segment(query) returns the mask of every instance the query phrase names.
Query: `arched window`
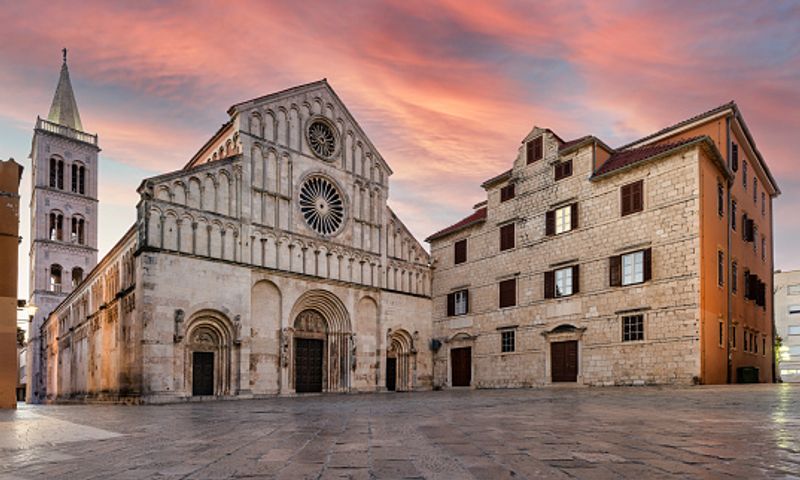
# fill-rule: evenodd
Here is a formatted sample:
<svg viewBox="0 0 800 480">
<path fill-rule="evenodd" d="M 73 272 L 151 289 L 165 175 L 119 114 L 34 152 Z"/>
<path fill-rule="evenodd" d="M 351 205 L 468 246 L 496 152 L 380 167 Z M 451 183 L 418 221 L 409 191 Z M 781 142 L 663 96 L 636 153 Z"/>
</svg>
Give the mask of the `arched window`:
<svg viewBox="0 0 800 480">
<path fill-rule="evenodd" d="M 63 214 L 56 211 L 49 214 L 49 239 L 55 241 L 63 241 Z"/>
<path fill-rule="evenodd" d="M 71 226 L 71 236 L 70 238 L 71 242 L 81 244 L 81 245 L 85 244 L 85 221 L 83 218 L 75 216 L 77 217 L 72 217 Z"/>
<path fill-rule="evenodd" d="M 83 271 L 81 268 L 77 267 L 72 269 L 72 287 L 73 289 L 79 285 L 83 279 Z"/>
<path fill-rule="evenodd" d="M 56 157 L 52 157 L 50 160 L 50 187 L 59 189 L 63 190 L 64 186 L 63 182 L 64 172 L 64 161 Z"/>
<path fill-rule="evenodd" d="M 60 293 L 61 291 L 62 268 L 59 264 L 55 264 L 50 267 L 50 278 L 49 289 L 51 292 Z"/>
<path fill-rule="evenodd" d="M 77 163 L 73 163 L 72 168 L 71 191 L 75 193 L 85 194 L 85 176 L 86 170 L 84 166 Z"/>
</svg>

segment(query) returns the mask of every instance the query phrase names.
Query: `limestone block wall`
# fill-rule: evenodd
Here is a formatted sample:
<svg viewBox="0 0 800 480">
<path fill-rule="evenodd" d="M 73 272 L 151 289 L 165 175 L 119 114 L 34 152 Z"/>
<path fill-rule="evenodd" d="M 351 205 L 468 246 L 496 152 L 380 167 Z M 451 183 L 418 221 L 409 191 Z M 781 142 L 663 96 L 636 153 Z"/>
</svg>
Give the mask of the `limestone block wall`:
<svg viewBox="0 0 800 480">
<path fill-rule="evenodd" d="M 574 339 L 579 340 L 579 384 L 690 383 L 699 375 L 699 303 L 697 151 L 687 151 L 656 162 L 646 163 L 604 179 L 588 180 L 592 170 L 592 149 L 590 145 L 567 156 L 573 160 L 573 176 L 553 182 L 553 163 L 558 159 L 553 148 L 545 159 L 526 166 L 518 161 L 510 180 L 516 184 L 516 198 L 500 204 L 499 185 L 488 189 L 488 214 L 485 222 L 431 242 L 434 262 L 433 309 L 435 336 L 444 342 L 436 358 L 435 375 L 437 385 L 448 386 L 450 381 L 449 349 L 461 346 L 473 347 L 473 386 L 488 387 L 542 385 L 550 383 L 550 343 L 554 338 L 546 334 L 562 324 L 578 328 Z M 653 279 L 638 286 L 609 287 L 609 256 L 644 248 L 652 248 Z M 544 299 L 544 272 L 568 265 L 580 265 L 580 293 L 567 298 Z M 579 228 L 556 236 L 545 236 L 545 213 L 556 206 L 578 202 Z M 620 217 L 620 186 L 643 178 L 644 182 L 644 212 Z M 628 310 L 645 315 L 645 336 L 644 341 L 622 342 L 621 315 Z M 469 291 L 469 314 L 447 317 L 446 294 L 463 288 Z M 517 306 L 499 309 L 499 282 L 512 277 L 517 279 Z M 499 252 L 499 227 L 508 222 L 516 223 L 516 248 Z M 515 329 L 516 348 L 514 353 L 501 353 L 501 329 Z M 464 238 L 468 239 L 467 263 L 453 264 L 453 243 Z"/>
</svg>

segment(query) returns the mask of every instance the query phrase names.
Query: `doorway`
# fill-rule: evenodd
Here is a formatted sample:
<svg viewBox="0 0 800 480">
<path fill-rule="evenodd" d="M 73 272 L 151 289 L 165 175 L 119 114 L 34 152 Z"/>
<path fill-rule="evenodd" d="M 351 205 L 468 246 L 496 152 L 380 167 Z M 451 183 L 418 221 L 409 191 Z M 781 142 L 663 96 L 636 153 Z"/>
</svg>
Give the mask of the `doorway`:
<svg viewBox="0 0 800 480">
<path fill-rule="evenodd" d="M 397 363 L 396 358 L 387 358 L 386 371 L 386 387 L 388 391 L 396 391 L 397 367 Z"/>
<path fill-rule="evenodd" d="M 192 361 L 193 361 L 192 384 L 192 396 L 206 396 L 214 394 L 214 352 L 193 352 Z"/>
<path fill-rule="evenodd" d="M 454 387 L 467 387 L 471 385 L 471 375 L 472 371 L 471 366 L 471 347 L 462 347 L 460 348 L 454 348 L 450 350 L 451 354 L 451 363 L 452 385 Z"/>
<path fill-rule="evenodd" d="M 295 338 L 295 391 L 298 393 L 322 392 L 323 376 L 323 348 L 324 344 L 323 340 L 313 339 Z"/>
<path fill-rule="evenodd" d="M 551 366 L 552 382 L 576 382 L 578 373 L 578 341 L 564 341 L 562 342 L 554 342 L 550 344 L 551 352 Z"/>
</svg>

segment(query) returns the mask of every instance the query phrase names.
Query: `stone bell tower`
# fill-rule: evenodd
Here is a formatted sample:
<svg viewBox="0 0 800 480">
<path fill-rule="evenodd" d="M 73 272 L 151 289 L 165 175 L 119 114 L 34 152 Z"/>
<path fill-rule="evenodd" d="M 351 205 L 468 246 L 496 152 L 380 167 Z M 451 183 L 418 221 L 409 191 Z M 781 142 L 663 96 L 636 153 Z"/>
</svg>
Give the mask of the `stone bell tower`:
<svg viewBox="0 0 800 480">
<path fill-rule="evenodd" d="M 30 326 L 27 364 L 29 369 L 26 397 L 27 402 L 40 402 L 45 398 L 46 372 L 42 371 L 43 359 L 41 325 L 50 313 L 85 277 L 97 265 L 98 171 L 98 135 L 85 132 L 80 117 L 69 75 L 66 49 L 64 49 L 60 75 L 53 100 L 47 118 L 37 117 L 30 156 L 32 167 L 32 197 L 30 205 L 31 238 L 30 253 L 30 301 L 37 309 Z"/>
</svg>

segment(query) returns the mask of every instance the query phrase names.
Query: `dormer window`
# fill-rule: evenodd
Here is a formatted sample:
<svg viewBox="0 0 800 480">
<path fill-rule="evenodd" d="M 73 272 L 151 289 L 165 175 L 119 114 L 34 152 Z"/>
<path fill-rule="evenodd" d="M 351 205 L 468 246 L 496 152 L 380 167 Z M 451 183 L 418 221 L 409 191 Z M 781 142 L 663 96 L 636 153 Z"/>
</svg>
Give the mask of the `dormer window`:
<svg viewBox="0 0 800 480">
<path fill-rule="evenodd" d="M 526 145 L 526 150 L 527 164 L 530 164 L 543 158 L 543 136 L 541 136 L 529 141 Z"/>
</svg>

